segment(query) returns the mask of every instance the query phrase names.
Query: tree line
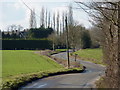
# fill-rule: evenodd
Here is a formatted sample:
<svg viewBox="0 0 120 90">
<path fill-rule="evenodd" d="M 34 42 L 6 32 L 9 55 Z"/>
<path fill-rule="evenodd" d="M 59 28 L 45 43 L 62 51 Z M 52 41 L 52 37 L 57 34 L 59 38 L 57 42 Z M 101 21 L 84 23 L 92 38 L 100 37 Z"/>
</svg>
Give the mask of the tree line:
<svg viewBox="0 0 120 90">
<path fill-rule="evenodd" d="M 2 39 L 9 39 L 13 40 L 18 39 L 16 40 L 23 39 L 40 39 L 47 38 L 53 31 L 53 29 L 52 28 L 48 28 L 40 27 L 41 28 L 37 28 L 25 29 L 22 31 L 16 30 L 8 31 L 6 32 L 2 31 Z"/>
<path fill-rule="evenodd" d="M 21 31 L 16 30 L 12 30 L 10 33 L 10 31 L 6 32 L 2 31 L 2 39 L 4 40 L 8 39 L 6 40 L 22 40 L 20 39 L 24 40 L 41 39 L 47 39 L 52 41 L 53 43 L 54 41 L 55 47 L 56 48 L 65 48 L 66 46 L 66 30 L 59 35 L 57 35 L 57 31 L 56 31 L 51 28 L 47 28 L 42 27 L 38 28 L 33 28 Z M 90 48 L 92 45 L 91 37 L 89 31 L 90 30 L 84 29 L 86 28 L 80 25 L 75 25 L 77 26 L 69 26 L 72 27 L 72 30 L 69 30 L 69 43 L 70 43 L 69 47 L 72 48 L 76 49 L 85 48 L 83 49 L 87 48 Z"/>
<path fill-rule="evenodd" d="M 55 13 L 52 14 L 43 8 L 42 9 L 40 15 L 40 25 L 38 29 L 36 22 L 36 17 L 35 10 L 31 10 L 30 19 L 30 29 L 22 30 L 23 27 L 19 25 L 20 26 L 15 25 L 11 25 L 8 27 L 8 31 L 6 32 L 3 31 L 2 34 L 2 38 L 5 39 L 44 39 L 42 38 L 50 40 L 53 42 L 53 51 L 56 48 L 66 48 L 66 37 L 67 33 L 66 32 L 65 17 L 69 18 L 68 19 L 67 24 L 68 22 L 68 26 L 67 26 L 69 30 L 68 29 L 69 43 L 69 47 L 74 49 L 72 50 L 75 51 L 77 49 L 84 48 L 82 49 L 94 47 L 99 47 L 99 45 L 98 43 L 94 45 L 92 43 L 91 35 L 90 30 L 87 29 L 83 26 L 78 24 L 78 22 L 74 20 L 73 16 L 73 12 L 72 5 L 69 5 L 68 10 L 68 12 L 63 12 L 61 15 L 59 12 Z"/>
</svg>

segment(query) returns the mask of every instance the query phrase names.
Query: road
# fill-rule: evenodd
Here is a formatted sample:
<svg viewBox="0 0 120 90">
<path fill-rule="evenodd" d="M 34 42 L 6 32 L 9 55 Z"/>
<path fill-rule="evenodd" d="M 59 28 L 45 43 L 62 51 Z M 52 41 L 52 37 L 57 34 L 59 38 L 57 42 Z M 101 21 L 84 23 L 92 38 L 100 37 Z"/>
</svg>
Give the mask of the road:
<svg viewBox="0 0 120 90">
<path fill-rule="evenodd" d="M 84 61 L 78 59 L 76 60 L 81 62 L 80 63 L 84 65 L 86 68 L 86 70 L 82 73 L 67 74 L 54 76 L 49 77 L 38 80 L 31 83 L 21 88 L 23 90 L 26 88 L 94 88 L 94 81 L 100 77 L 102 75 L 104 75 L 105 67 L 104 67 L 100 65 L 95 64 L 90 62 Z M 67 55 L 66 52 L 62 52 L 62 53 L 52 55 L 55 57 L 62 59 L 67 59 Z M 74 58 L 70 58 L 70 60 L 74 60 Z"/>
</svg>

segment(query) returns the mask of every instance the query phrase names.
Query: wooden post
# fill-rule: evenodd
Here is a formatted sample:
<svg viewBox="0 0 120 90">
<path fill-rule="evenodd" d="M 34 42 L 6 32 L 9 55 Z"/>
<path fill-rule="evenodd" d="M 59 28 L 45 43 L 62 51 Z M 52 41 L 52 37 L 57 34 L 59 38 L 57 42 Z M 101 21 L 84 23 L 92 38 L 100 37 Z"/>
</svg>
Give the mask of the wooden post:
<svg viewBox="0 0 120 90">
<path fill-rule="evenodd" d="M 67 19 L 67 15 L 65 19 L 66 29 L 66 35 L 67 33 L 66 37 L 66 41 L 67 51 L 68 63 L 68 68 L 70 68 L 70 64 L 69 55 L 69 43 L 68 36 L 68 32 Z"/>
</svg>

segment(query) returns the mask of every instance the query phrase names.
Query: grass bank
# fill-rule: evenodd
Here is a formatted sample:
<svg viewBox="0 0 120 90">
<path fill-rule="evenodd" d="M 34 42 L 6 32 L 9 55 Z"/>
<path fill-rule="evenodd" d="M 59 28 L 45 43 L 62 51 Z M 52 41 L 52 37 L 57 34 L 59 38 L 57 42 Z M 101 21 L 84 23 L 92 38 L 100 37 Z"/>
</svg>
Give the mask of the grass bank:
<svg viewBox="0 0 120 90">
<path fill-rule="evenodd" d="M 3 82 L 2 89 L 5 90 L 3 89 L 8 89 L 15 90 L 22 86 L 35 80 L 50 76 L 58 75 L 63 74 L 72 73 L 76 73 L 80 72 L 78 73 L 85 71 L 83 69 L 79 68 L 74 68 L 70 69 L 58 69 L 44 72 L 40 72 L 27 74 L 23 74 L 11 77 L 7 79 Z"/>
<path fill-rule="evenodd" d="M 55 49 L 55 51 L 50 51 L 52 52 L 48 54 L 50 55 L 56 54 L 62 52 L 66 52 L 66 49 Z"/>
<path fill-rule="evenodd" d="M 90 61 L 97 64 L 103 64 L 104 66 L 103 60 L 103 56 L 102 49 L 82 49 L 78 51 L 77 51 L 72 54 L 73 55 L 77 54 L 77 58 L 78 57 L 83 60 Z"/>
</svg>

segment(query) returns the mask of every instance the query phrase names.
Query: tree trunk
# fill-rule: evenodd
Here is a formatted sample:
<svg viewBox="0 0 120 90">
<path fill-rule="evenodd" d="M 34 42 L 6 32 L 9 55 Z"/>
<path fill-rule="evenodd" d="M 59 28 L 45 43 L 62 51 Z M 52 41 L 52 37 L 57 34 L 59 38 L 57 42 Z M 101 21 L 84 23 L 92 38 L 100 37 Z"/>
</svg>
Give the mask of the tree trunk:
<svg viewBox="0 0 120 90">
<path fill-rule="evenodd" d="M 118 65 L 119 63 L 118 68 L 120 69 L 120 1 L 118 3 Z M 118 76 L 119 76 L 118 81 L 119 79 L 118 85 L 119 83 L 119 89 L 120 87 L 120 70 L 119 71 Z"/>
<path fill-rule="evenodd" d="M 107 53 L 106 57 L 107 55 L 107 68 L 106 72 L 105 83 L 107 88 L 120 88 L 120 69 L 119 71 L 120 67 L 120 5 L 118 8 L 118 18 L 117 16 L 118 23 L 118 27 L 112 24 L 111 30 L 109 30 L 109 31 L 113 32 L 109 34 L 109 37 L 107 41 L 108 43 L 106 48 L 107 52 L 106 55 Z"/>
</svg>

